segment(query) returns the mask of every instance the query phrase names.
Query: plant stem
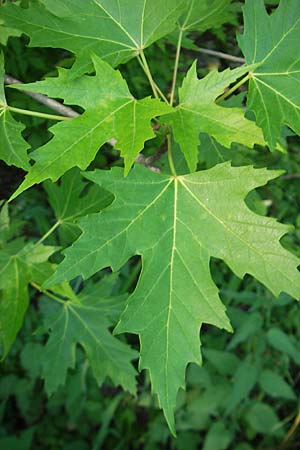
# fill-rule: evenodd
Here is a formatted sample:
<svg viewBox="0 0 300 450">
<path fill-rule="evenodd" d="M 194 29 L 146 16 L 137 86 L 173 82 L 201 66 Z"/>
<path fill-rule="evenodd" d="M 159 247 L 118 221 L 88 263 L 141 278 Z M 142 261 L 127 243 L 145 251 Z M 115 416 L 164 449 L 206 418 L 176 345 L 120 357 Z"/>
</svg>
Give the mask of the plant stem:
<svg viewBox="0 0 300 450">
<path fill-rule="evenodd" d="M 30 282 L 31 286 L 40 292 L 44 294 L 50 298 L 60 303 L 65 305 L 66 303 L 67 302 L 61 299 L 57 296 L 53 294 L 47 290 L 43 290 L 41 286 L 34 282 Z"/>
<path fill-rule="evenodd" d="M 141 51 L 140 54 L 140 60 L 142 64 L 142 66 L 147 77 L 151 86 L 153 93 L 156 98 L 160 98 L 159 97 L 156 85 L 153 79 L 150 69 L 143 51 Z"/>
<path fill-rule="evenodd" d="M 170 99 L 170 103 L 171 107 L 173 105 L 175 92 L 177 77 L 179 61 L 181 48 L 183 34 L 183 30 L 181 29 L 180 29 L 177 46 L 176 53 L 174 69 L 173 76 L 171 92 Z"/>
<path fill-rule="evenodd" d="M 246 83 L 251 77 L 251 73 L 248 73 L 248 74 L 232 87 L 216 100 L 216 103 L 220 103 L 221 102 L 231 95 L 234 92 L 242 85 Z"/>
<path fill-rule="evenodd" d="M 44 242 L 58 227 L 61 223 L 60 221 L 57 221 L 36 243 L 35 245 L 37 246 Z"/>
<path fill-rule="evenodd" d="M 63 121 L 66 120 L 71 120 L 71 118 L 69 117 L 58 115 L 54 115 L 40 112 L 27 110 L 22 109 L 6 105 L 5 108 L 6 109 L 13 112 L 25 115 L 30 116 L 38 117 L 47 119 Z"/>
<path fill-rule="evenodd" d="M 173 176 L 176 177 L 177 175 L 175 168 L 175 167 L 172 155 L 172 148 L 171 135 L 169 132 L 167 135 L 167 148 L 168 160 L 170 169 Z"/>
</svg>

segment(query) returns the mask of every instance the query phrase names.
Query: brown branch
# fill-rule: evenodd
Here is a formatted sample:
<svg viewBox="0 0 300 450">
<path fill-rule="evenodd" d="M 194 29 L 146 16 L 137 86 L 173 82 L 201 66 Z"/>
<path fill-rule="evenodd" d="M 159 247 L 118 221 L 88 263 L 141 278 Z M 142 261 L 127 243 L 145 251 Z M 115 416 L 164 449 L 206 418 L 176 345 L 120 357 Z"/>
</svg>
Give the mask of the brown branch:
<svg viewBox="0 0 300 450">
<path fill-rule="evenodd" d="M 200 47 L 200 48 L 197 49 L 202 53 L 213 56 L 223 59 L 228 60 L 233 62 L 237 62 L 243 64 L 245 63 L 245 59 L 244 58 L 235 56 L 221 52 Z"/>
</svg>

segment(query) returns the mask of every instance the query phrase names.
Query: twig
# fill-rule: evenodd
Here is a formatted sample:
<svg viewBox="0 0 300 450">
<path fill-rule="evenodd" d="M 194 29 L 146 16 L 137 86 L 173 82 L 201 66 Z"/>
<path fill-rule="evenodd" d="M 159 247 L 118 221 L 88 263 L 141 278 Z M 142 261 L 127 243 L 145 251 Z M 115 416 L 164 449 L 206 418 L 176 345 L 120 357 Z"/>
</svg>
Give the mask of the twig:
<svg viewBox="0 0 300 450">
<path fill-rule="evenodd" d="M 288 180 L 293 179 L 299 179 L 300 177 L 300 173 L 290 173 L 292 174 L 287 174 L 282 177 L 282 179 Z"/>
<path fill-rule="evenodd" d="M 71 118 L 75 118 L 81 115 L 70 107 L 61 104 L 61 103 L 42 94 L 36 93 L 22 89 L 21 92 L 33 98 L 40 103 L 57 112 L 62 115 Z M 151 165 L 152 161 L 148 161 L 147 157 L 140 153 L 137 157 L 135 162 L 142 165 L 155 172 L 160 172 L 159 168 Z M 24 84 L 23 82 L 9 75 L 5 74 L 4 80 L 6 84 Z M 117 141 L 114 138 L 106 142 L 114 147 Z"/>
<path fill-rule="evenodd" d="M 207 54 L 213 56 L 215 56 L 219 58 L 228 60 L 234 62 L 245 63 L 245 59 L 241 57 L 237 57 L 232 55 L 221 52 L 200 47 L 200 48 L 196 49 L 202 53 Z"/>
</svg>

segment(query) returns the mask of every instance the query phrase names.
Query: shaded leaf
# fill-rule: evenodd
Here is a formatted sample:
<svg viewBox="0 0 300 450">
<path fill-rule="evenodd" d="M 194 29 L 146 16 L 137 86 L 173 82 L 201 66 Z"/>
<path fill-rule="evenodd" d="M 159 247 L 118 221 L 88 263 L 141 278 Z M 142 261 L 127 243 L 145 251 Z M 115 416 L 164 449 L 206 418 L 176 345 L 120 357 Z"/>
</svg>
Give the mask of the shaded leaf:
<svg viewBox="0 0 300 450">
<path fill-rule="evenodd" d="M 42 375 L 45 380 L 46 391 L 50 396 L 61 385 L 65 384 L 68 368 L 75 368 L 75 350 L 78 343 L 82 346 L 98 383 L 102 384 L 107 376 L 117 385 L 121 385 L 126 390 L 135 393 L 135 371 L 130 361 L 138 356 L 137 352 L 113 336 L 108 329 L 112 324 L 110 309 L 114 310 L 114 303 L 119 302 L 124 304 L 124 297 L 119 297 L 112 299 L 101 298 L 101 281 L 98 290 L 90 291 L 86 294 L 84 289 L 73 302 L 69 300 L 61 303 L 49 302 L 44 306 L 44 327 L 50 334 L 42 355 Z"/>
</svg>

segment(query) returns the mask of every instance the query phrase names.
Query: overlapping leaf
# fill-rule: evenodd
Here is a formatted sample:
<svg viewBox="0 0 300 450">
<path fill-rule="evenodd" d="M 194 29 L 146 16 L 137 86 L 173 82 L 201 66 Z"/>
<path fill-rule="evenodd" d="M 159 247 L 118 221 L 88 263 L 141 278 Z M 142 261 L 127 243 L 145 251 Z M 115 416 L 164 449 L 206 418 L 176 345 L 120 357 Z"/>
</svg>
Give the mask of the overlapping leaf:
<svg viewBox="0 0 300 450">
<path fill-rule="evenodd" d="M 29 158 L 27 154 L 27 150 L 29 147 L 28 143 L 24 140 L 21 134 L 25 127 L 24 125 L 14 119 L 6 107 L 7 107 L 4 89 L 4 63 L 3 56 L 0 52 L 0 158 L 9 165 L 13 165 L 28 170 L 30 166 L 29 163 Z"/>
<path fill-rule="evenodd" d="M 210 273 L 209 263 L 212 256 L 223 259 L 238 276 L 250 273 L 263 283 L 277 296 L 282 290 L 299 299 L 300 293 L 300 277 L 297 267 L 299 260 L 280 245 L 279 240 L 289 228 L 271 219 L 256 215 L 246 207 L 244 200 L 249 191 L 275 177 L 279 173 L 250 167 L 233 168 L 226 162 L 209 170 L 188 175 L 173 177 L 154 174 L 137 165 L 125 180 L 121 169 L 86 173 L 87 178 L 110 190 L 116 198 L 113 204 L 102 212 L 88 216 L 79 222 L 84 232 L 75 244 L 65 252 L 65 259 L 47 285 L 66 279 L 71 279 L 80 274 L 87 278 L 100 269 L 110 266 L 117 271 L 132 255 L 141 254 L 143 261 L 143 269 L 137 288 L 130 298 L 116 331 L 138 333 L 141 340 L 141 352 L 140 369 L 149 368 L 154 393 L 158 394 L 159 400 L 171 429 L 174 430 L 173 412 L 179 387 L 184 387 L 185 366 L 190 362 L 201 363 L 199 348 L 199 329 L 202 323 L 207 323 L 230 330 L 230 325 Z"/>
<path fill-rule="evenodd" d="M 228 21 L 232 17 L 232 13 L 230 9 L 231 0 L 188 0 L 185 12 L 179 19 L 179 25 L 182 30 L 187 31 L 200 31 L 202 32 L 208 29 L 217 27 Z"/>
<path fill-rule="evenodd" d="M 16 28 L 27 34 L 31 37 L 30 45 L 34 46 L 64 48 L 73 52 L 79 57 L 82 65 L 89 64 L 91 51 L 115 66 L 127 61 L 137 55 L 139 50 L 147 47 L 154 42 L 170 32 L 175 28 L 177 20 L 185 5 L 184 0 L 166 0 L 162 2 L 158 0 L 87 0 L 83 1 L 65 0 L 58 0 L 54 2 L 44 1 L 45 6 L 37 0 L 31 0 L 29 8 L 24 9 L 17 5 L 10 3 L 0 8 L 0 18 L 6 26 Z"/>
<path fill-rule="evenodd" d="M 58 303 L 49 301 L 44 305 L 45 329 L 51 331 L 42 355 L 42 375 L 45 380 L 45 389 L 50 396 L 61 385 L 65 383 L 68 369 L 75 367 L 75 348 L 79 343 L 86 353 L 89 362 L 98 383 L 101 384 L 107 376 L 117 385 L 121 385 L 126 390 L 135 393 L 135 378 L 136 372 L 132 365 L 131 360 L 137 358 L 138 354 L 124 343 L 112 336 L 108 328 L 115 323 L 116 310 L 119 316 L 124 304 L 124 297 L 113 297 L 110 280 L 105 279 L 91 288 L 84 289 L 78 296 L 76 301 L 69 301 Z"/>
<path fill-rule="evenodd" d="M 42 185 L 48 194 L 49 203 L 54 212 L 57 222 L 59 222 L 59 232 L 62 243 L 73 241 L 79 236 L 80 230 L 76 222 L 79 217 L 95 212 L 97 212 L 106 207 L 112 202 L 113 196 L 108 192 L 96 185 L 88 186 L 81 175 L 79 169 L 73 168 L 62 177 L 60 185 L 47 181 Z"/>
<path fill-rule="evenodd" d="M 247 0 L 244 8 L 245 28 L 244 35 L 239 37 L 239 43 L 248 64 L 259 63 L 252 74 L 249 88 L 248 105 L 255 113 L 258 124 L 262 127 L 266 140 L 273 149 L 281 133 L 281 128 L 285 124 L 292 128 L 295 133 L 300 134 L 300 93 L 299 89 L 300 77 L 300 59 L 295 52 L 300 40 L 300 2 L 296 0 L 281 0 L 278 8 L 271 16 L 267 14 L 263 0 Z"/>
<path fill-rule="evenodd" d="M 170 112 L 170 107 L 156 99 L 146 98 L 139 100 L 134 99 L 130 93 L 126 83 L 119 73 L 97 57 L 94 57 L 96 76 L 85 76 L 80 79 L 71 81 L 65 78 L 65 72 L 62 72 L 59 80 L 40 82 L 35 86 L 31 84 L 17 87 L 24 89 L 36 90 L 48 93 L 56 90 L 56 95 L 87 109 L 82 116 L 59 123 L 51 128 L 54 136 L 48 143 L 31 153 L 31 157 L 35 162 L 21 185 L 11 198 L 15 198 L 19 194 L 33 185 L 49 178 L 54 181 L 75 165 L 84 170 L 94 158 L 98 150 L 104 143 L 113 138 L 117 139 L 116 148 L 121 149 L 121 154 L 124 158 L 125 174 L 129 170 L 137 155 L 143 148 L 145 141 L 155 136 L 150 124 L 151 119 L 156 116 Z M 57 85 L 61 88 L 57 90 Z"/>
<path fill-rule="evenodd" d="M 262 133 L 255 123 L 248 120 L 244 117 L 244 111 L 239 108 L 225 108 L 215 104 L 216 98 L 221 95 L 226 87 L 244 74 L 250 69 L 245 66 L 232 70 L 228 69 L 222 72 L 213 71 L 201 80 L 197 79 L 196 66 L 195 62 L 187 74 L 179 93 L 179 98 L 180 102 L 175 112 L 169 116 L 169 120 L 172 126 L 175 140 L 179 143 L 191 171 L 195 171 L 198 158 L 199 132 L 207 133 L 212 136 L 219 142 L 229 148 L 232 142 L 238 142 L 250 148 L 256 143 L 264 146 L 264 141 Z"/>
</svg>

